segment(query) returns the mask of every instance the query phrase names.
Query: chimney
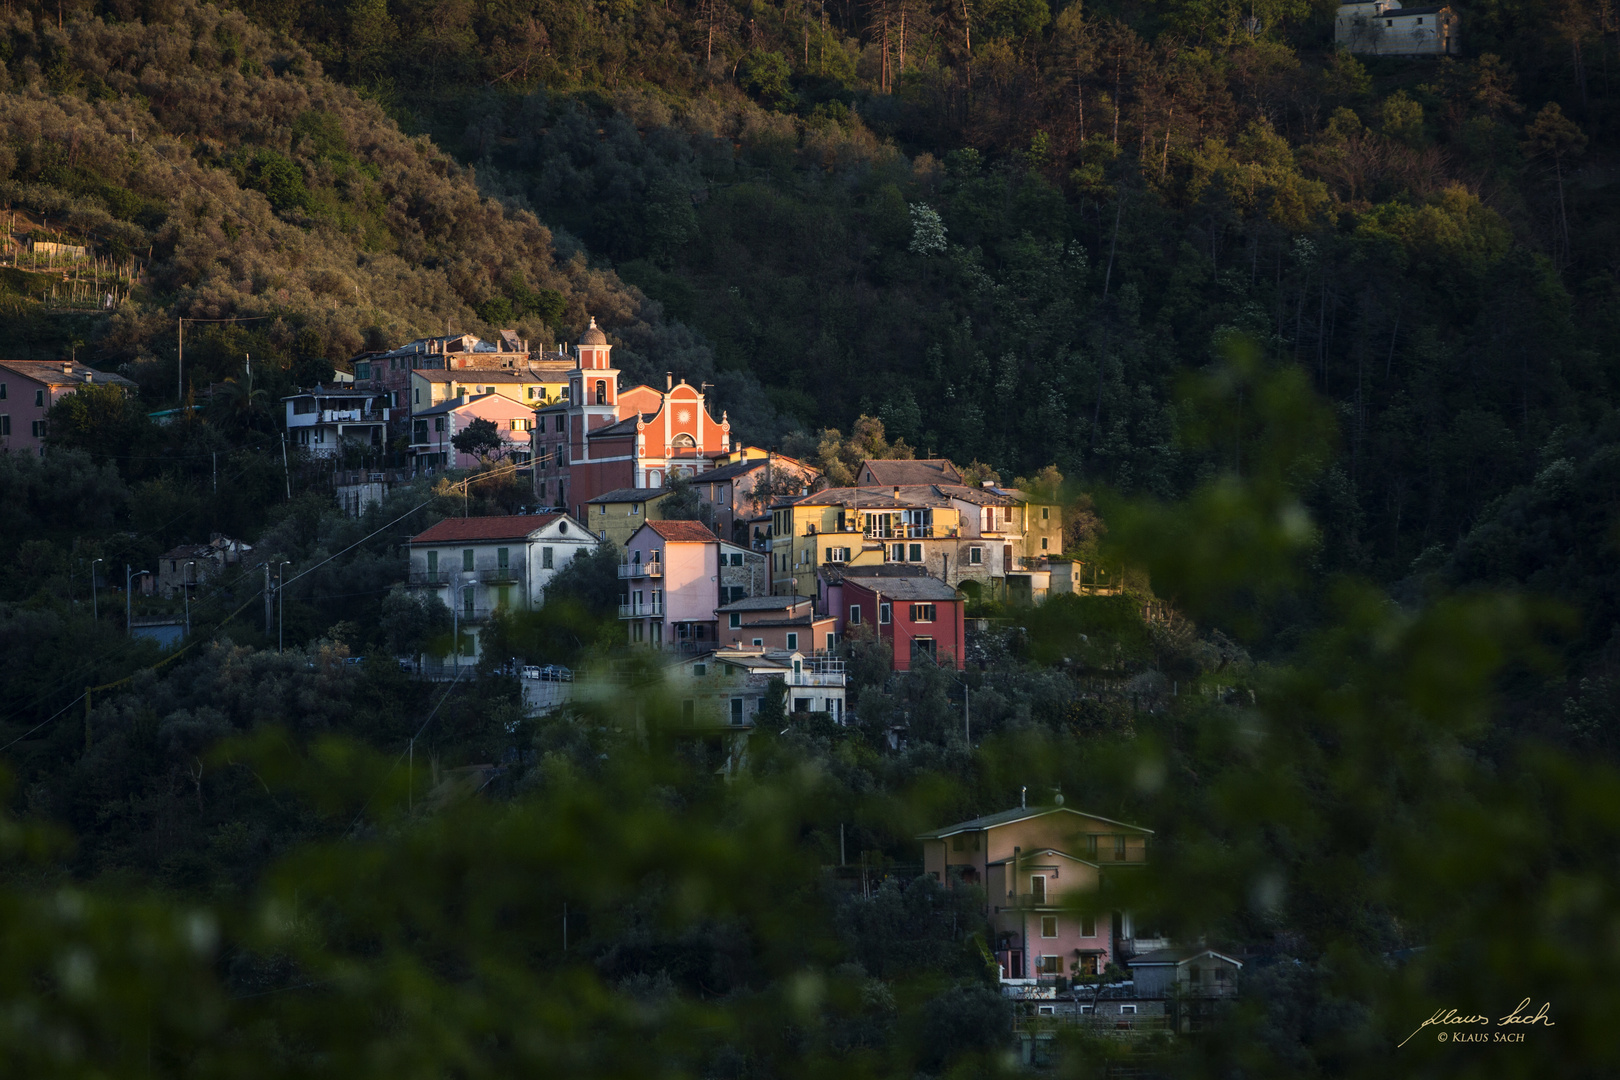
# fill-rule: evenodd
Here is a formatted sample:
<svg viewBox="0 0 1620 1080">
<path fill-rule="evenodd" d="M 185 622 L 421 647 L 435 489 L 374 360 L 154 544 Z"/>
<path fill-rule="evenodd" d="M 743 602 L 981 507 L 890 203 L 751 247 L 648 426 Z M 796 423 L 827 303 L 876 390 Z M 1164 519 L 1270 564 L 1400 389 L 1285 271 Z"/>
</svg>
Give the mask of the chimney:
<svg viewBox="0 0 1620 1080">
<path fill-rule="evenodd" d="M 672 372 L 666 371 L 666 391 L 673 389 L 674 382 Z"/>
<path fill-rule="evenodd" d="M 87 370 L 84 374 L 84 381 L 87 385 L 93 383 L 93 372 Z"/>
<path fill-rule="evenodd" d="M 62 365 L 62 370 L 64 375 L 71 375 L 73 372 L 73 366 L 71 362 L 64 362 Z"/>
<path fill-rule="evenodd" d="M 1020 805 L 1021 809 L 1027 808 L 1027 786 L 1021 787 L 1021 796 Z"/>
</svg>

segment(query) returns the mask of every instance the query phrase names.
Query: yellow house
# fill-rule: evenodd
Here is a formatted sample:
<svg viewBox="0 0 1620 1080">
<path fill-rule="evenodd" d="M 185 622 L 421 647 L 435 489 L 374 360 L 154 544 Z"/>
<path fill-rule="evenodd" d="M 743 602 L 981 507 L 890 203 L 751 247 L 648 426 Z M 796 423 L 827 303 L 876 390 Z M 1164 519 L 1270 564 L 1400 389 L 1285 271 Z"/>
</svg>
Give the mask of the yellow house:
<svg viewBox="0 0 1620 1080">
<path fill-rule="evenodd" d="M 586 525 L 597 538 L 609 540 L 622 549 L 633 534 L 647 521 L 665 520 L 659 510 L 659 505 L 671 492 L 665 488 L 624 488 L 604 493 L 586 503 Z"/>
<path fill-rule="evenodd" d="M 756 446 L 739 446 L 729 451 L 709 456 L 716 468 L 745 461 L 763 461 L 770 457 L 779 456 L 788 461 L 796 461 L 783 455 L 777 455 L 772 451 Z"/>
<path fill-rule="evenodd" d="M 780 500 L 772 506 L 771 573 L 773 594 L 811 594 L 819 567 L 898 565 L 921 566 L 926 574 L 954 586 L 969 581 L 983 584 L 992 598 L 1001 595 L 1013 577 L 1027 594 L 1033 591 L 1026 577 L 1044 571 L 1043 560 L 1062 554 L 1061 510 L 1018 490 L 943 483 L 831 488 L 803 497 Z"/>
<path fill-rule="evenodd" d="M 779 502 L 772 508 L 771 577 L 773 594 L 816 595 L 816 572 L 821 566 L 856 567 L 896 564 L 923 566 L 930 575 L 952 583 L 990 564 L 981 549 L 978 562 L 969 567 L 970 553 L 962 535 L 960 513 L 949 501 L 900 488 L 887 491 L 873 488 L 834 488 L 796 499 Z"/>
<path fill-rule="evenodd" d="M 1038 496 L 1017 489 L 993 486 L 981 487 L 980 491 L 1011 501 L 1006 532 L 1019 538 L 1015 544 L 1016 554 L 1026 560 L 1023 567 L 1028 567 L 1031 561 L 1061 557 L 1063 549 L 1063 533 L 1061 507 L 1055 503 L 1042 501 Z"/>
<path fill-rule="evenodd" d="M 560 366 L 535 364 L 529 369 L 464 368 L 447 370 L 413 370 L 410 374 L 409 406 L 413 411 L 431 408 L 464 392 L 470 397 L 480 394 L 493 393 L 533 408 L 539 408 L 561 400 L 567 386 L 567 370 Z"/>
</svg>

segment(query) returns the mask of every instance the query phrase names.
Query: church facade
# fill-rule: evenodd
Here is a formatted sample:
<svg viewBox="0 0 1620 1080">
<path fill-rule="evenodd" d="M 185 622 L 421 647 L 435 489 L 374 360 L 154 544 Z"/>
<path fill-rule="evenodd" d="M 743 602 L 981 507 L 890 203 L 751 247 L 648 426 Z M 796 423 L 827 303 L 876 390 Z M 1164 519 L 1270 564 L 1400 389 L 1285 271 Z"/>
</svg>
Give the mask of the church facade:
<svg viewBox="0 0 1620 1080">
<path fill-rule="evenodd" d="M 663 392 L 644 384 L 620 390 L 620 374 L 612 365 L 610 344 L 594 319 L 576 347 L 577 367 L 571 372 L 564 400 L 537 410 L 531 439 L 535 493 L 540 505 L 565 508 L 583 522 L 589 501 L 614 490 L 661 488 L 676 476 L 694 477 L 712 467 L 711 458 L 731 451 L 730 426 L 725 413 L 716 421 L 700 388 L 669 379 Z"/>
</svg>

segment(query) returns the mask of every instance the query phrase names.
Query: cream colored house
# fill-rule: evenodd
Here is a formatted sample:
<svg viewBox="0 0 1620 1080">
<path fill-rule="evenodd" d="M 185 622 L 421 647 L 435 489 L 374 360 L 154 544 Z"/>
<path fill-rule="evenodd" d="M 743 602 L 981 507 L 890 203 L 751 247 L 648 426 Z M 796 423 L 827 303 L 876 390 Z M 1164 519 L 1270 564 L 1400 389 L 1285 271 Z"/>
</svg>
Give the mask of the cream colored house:
<svg viewBox="0 0 1620 1080">
<path fill-rule="evenodd" d="M 1337 9 L 1335 23 L 1335 44 L 1355 54 L 1402 56 L 1456 55 L 1460 53 L 1460 19 L 1449 6 L 1403 6 L 1400 0 L 1371 0 L 1371 2 L 1341 4 Z"/>
<path fill-rule="evenodd" d="M 985 912 L 996 930 L 994 949 L 1003 982 L 1063 978 L 1073 973 L 1093 974 L 1144 951 L 1171 945 L 1154 931 L 1141 932 L 1128 911 L 1114 910 L 1103 883 L 1108 877 L 1133 872 L 1147 863 L 1152 830 L 1057 805 L 1009 809 L 921 834 L 925 872 L 942 883 L 978 886 L 984 890 Z"/>
</svg>

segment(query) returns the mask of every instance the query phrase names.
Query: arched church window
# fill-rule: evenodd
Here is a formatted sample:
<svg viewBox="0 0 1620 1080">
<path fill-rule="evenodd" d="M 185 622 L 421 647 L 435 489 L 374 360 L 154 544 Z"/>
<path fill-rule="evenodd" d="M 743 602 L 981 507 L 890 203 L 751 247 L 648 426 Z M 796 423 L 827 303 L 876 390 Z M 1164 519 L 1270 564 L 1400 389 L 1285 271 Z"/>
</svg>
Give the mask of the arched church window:
<svg viewBox="0 0 1620 1080">
<path fill-rule="evenodd" d="M 672 439 L 671 446 L 675 449 L 695 449 L 696 445 L 695 440 L 690 434 L 684 433 L 679 433 Z"/>
</svg>

